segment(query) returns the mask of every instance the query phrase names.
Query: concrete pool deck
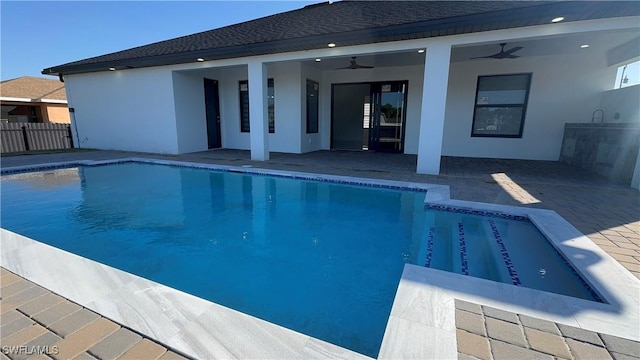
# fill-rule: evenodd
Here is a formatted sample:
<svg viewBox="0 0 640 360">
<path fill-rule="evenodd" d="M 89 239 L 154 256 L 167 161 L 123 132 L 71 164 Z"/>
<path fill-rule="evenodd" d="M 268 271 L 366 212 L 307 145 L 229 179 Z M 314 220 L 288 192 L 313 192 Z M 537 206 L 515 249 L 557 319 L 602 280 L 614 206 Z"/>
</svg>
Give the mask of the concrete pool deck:
<svg viewBox="0 0 640 360">
<path fill-rule="evenodd" d="M 384 154 L 375 154 L 381 157 L 366 158 L 370 155 L 344 153 L 340 152 L 323 152 L 323 154 L 315 154 L 306 160 L 309 164 L 299 164 L 301 157 L 304 161 L 305 154 L 299 157 L 294 156 L 276 161 L 278 156 L 274 156 L 274 160 L 267 163 L 254 163 L 242 158 L 247 152 L 221 151 L 215 151 L 202 154 L 191 154 L 194 158 L 155 156 L 154 157 L 174 160 L 187 161 L 198 161 L 199 156 L 204 156 L 205 160 L 209 156 L 223 157 L 224 159 L 213 160 L 209 158 L 206 162 L 201 160 L 198 162 L 213 163 L 220 163 L 227 162 L 234 166 L 251 165 L 258 166 L 262 168 L 278 168 L 289 171 L 291 170 L 298 171 L 325 173 L 338 173 L 342 172 L 341 175 L 364 177 L 373 177 L 406 181 L 413 181 L 411 178 L 415 176 L 420 177 L 425 177 L 422 175 L 412 174 L 410 170 L 402 171 L 402 167 L 410 168 L 411 158 L 406 156 L 400 156 Z M 471 173 L 462 176 L 458 179 L 458 175 L 450 175 L 442 177 L 435 177 L 435 181 L 420 181 L 418 182 L 443 183 L 447 183 L 443 181 L 436 181 L 440 178 L 448 179 L 455 183 L 457 180 L 465 180 L 464 182 L 474 179 L 481 181 L 476 181 L 479 186 L 475 188 L 476 192 L 486 191 L 485 196 L 495 196 L 494 200 L 501 199 L 505 201 L 491 201 L 494 203 L 508 203 L 521 205 L 524 204 L 533 207 L 546 207 L 541 205 L 541 194 L 536 194 L 531 192 L 531 186 L 521 180 L 528 177 L 530 182 L 534 177 L 539 176 L 540 166 L 535 166 L 534 162 L 525 162 L 526 168 L 524 169 L 532 172 L 529 175 L 522 171 L 519 173 L 504 167 L 502 172 L 496 172 L 489 175 L 498 175 L 487 177 L 474 175 L 473 171 L 469 170 Z M 637 191 L 619 186 L 608 184 L 600 178 L 590 179 L 586 181 L 580 182 L 576 178 L 571 178 L 563 184 L 558 175 L 552 176 L 545 182 L 535 184 L 550 185 L 553 187 L 566 186 L 586 187 L 592 193 L 599 193 L 596 189 L 603 186 L 607 187 L 608 198 L 615 199 L 616 197 L 611 195 L 622 193 L 624 198 L 631 199 L 631 205 L 635 199 L 635 205 L 627 209 L 633 212 L 634 207 L 637 208 Z M 347 161 L 343 161 L 341 164 L 333 159 L 329 159 L 325 162 L 321 162 L 324 166 L 313 166 L 314 163 L 318 164 L 318 156 L 330 157 L 334 156 L 339 157 L 344 156 L 357 160 Z M 109 155 L 107 152 L 97 152 L 96 157 L 115 158 L 127 157 L 138 154 L 122 153 L 117 153 Z M 482 188 L 481 182 L 494 186 L 498 185 L 502 188 L 502 192 L 489 191 Z M 444 345 L 449 348 L 447 353 L 450 354 L 453 346 L 455 349 L 455 343 L 448 344 L 443 344 L 433 347 L 434 342 L 425 344 L 426 348 L 430 346 L 434 348 L 440 347 Z M 481 159 L 477 161 L 486 164 L 484 166 L 499 165 L 499 161 L 485 161 Z M 623 223 L 622 228 L 631 230 L 637 229 L 637 218 L 635 218 L 636 224 L 629 223 L 627 228 Z M 36 163 L 39 161 L 49 162 L 54 160 L 48 159 L 34 159 L 32 158 L 25 162 L 30 163 Z M 436 356 L 444 353 L 430 352 L 422 352 L 418 351 L 416 355 L 420 354 Z M 548 167 L 555 165 L 560 169 L 555 172 L 561 171 L 570 172 L 554 163 L 544 164 Z M 8 166 L 6 160 L 11 163 L 14 159 L 10 158 L 2 158 L 4 168 Z M 456 186 L 451 186 L 452 198 L 456 199 Z M 379 164 L 384 160 L 392 159 L 391 163 L 387 165 Z M 629 284 L 636 291 L 633 280 L 638 281 L 632 278 Z M 628 315 L 635 316 L 629 320 L 637 319 L 637 314 L 633 314 L 629 313 Z M 85 155 L 94 153 L 83 153 L 83 158 L 90 158 Z M 601 226 L 602 222 L 598 222 L 591 225 Z M 494 347 L 492 342 L 491 349 L 498 351 Z M 514 178 L 519 179 L 519 182 L 513 181 Z M 627 232 L 619 230 L 618 234 Z M 362 160 L 373 160 L 369 163 Z M 423 341 L 419 341 L 413 344 L 423 343 Z M 502 187 L 507 183 L 511 186 Z M 370 170 L 362 169 L 368 166 Z M 630 192 L 635 192 L 635 198 Z M 491 333 L 488 339 L 499 340 L 491 338 Z M 70 154 L 70 156 L 75 156 L 79 154 Z M 637 215 L 630 214 L 632 218 Z M 14 165 L 22 165 L 15 162 Z M 526 191 L 522 185 L 526 185 Z M 584 195 L 584 187 L 581 193 Z M 454 306 L 450 306 L 451 312 Z M 387 357 L 393 357 L 391 353 Z M 573 184 L 575 185 L 566 185 L 566 183 Z M 63 154 L 56 154 L 57 157 Z M 275 154 L 279 156 L 285 154 Z M 511 201 L 507 200 L 510 196 Z M 457 161 L 459 159 L 451 159 Z M 266 164 L 270 166 L 262 166 Z M 473 184 L 465 184 L 468 186 Z"/>
</svg>

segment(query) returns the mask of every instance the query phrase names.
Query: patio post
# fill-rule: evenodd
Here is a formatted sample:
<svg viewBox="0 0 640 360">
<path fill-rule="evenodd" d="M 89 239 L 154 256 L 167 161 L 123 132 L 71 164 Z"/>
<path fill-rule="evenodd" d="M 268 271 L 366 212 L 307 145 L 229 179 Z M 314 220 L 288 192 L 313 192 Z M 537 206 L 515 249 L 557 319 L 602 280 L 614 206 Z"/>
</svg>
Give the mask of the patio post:
<svg viewBox="0 0 640 360">
<path fill-rule="evenodd" d="M 449 72 L 451 45 L 445 42 L 437 42 L 428 46 L 426 50 L 421 113 L 418 150 L 417 173 L 438 175 L 440 170 L 446 102 Z"/>
<path fill-rule="evenodd" d="M 267 72 L 265 63 L 258 61 L 250 61 L 248 65 L 249 106 L 251 160 L 260 161 L 264 161 L 269 160 L 268 139 L 268 113 L 266 97 L 267 95 Z"/>
</svg>

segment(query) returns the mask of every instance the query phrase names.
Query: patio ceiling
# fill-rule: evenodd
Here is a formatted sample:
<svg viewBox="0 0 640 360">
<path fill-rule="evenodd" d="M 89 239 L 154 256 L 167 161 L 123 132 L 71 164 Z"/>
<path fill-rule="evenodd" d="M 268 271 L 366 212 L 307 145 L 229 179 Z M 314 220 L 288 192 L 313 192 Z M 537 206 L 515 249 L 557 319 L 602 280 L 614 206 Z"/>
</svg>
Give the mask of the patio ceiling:
<svg viewBox="0 0 640 360">
<path fill-rule="evenodd" d="M 585 33 L 524 40 L 516 40 L 508 41 L 507 49 L 519 46 L 524 47 L 515 54 L 521 57 L 528 57 L 582 53 L 588 54 L 596 52 L 601 54 L 615 47 L 635 39 L 640 43 L 640 38 L 637 31 L 621 31 L 612 31 L 590 32 Z M 372 66 L 378 68 L 383 67 L 424 65 L 424 54 L 419 54 L 415 50 L 399 52 L 357 55 L 357 64 Z M 497 53 L 500 49 L 499 41 L 478 45 L 453 47 L 450 62 L 477 61 L 469 58 L 491 55 Z M 303 61 L 304 63 L 315 67 L 323 71 L 334 70 L 349 65 L 352 56 L 344 56 L 332 58 L 323 58 L 318 63 L 315 59 Z M 589 44 L 588 50 L 580 47 L 584 44 Z"/>
</svg>

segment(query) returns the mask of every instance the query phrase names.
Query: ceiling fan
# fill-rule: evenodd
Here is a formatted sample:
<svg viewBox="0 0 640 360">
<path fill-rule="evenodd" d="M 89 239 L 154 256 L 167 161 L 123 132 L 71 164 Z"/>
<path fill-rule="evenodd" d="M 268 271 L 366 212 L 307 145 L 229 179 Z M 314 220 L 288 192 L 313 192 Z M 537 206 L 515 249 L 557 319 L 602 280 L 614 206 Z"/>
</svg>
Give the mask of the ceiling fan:
<svg viewBox="0 0 640 360">
<path fill-rule="evenodd" d="M 508 43 L 500 43 L 501 48 L 500 52 L 487 56 L 469 58 L 472 59 L 488 58 L 499 59 L 514 59 L 520 57 L 516 55 L 513 55 L 513 53 L 522 49 L 523 48 L 522 46 L 518 46 L 505 51 L 504 48 L 507 44 Z"/>
<path fill-rule="evenodd" d="M 360 69 L 368 69 L 373 68 L 375 67 L 371 66 L 360 65 L 356 63 L 356 57 L 354 56 L 355 57 L 351 57 L 350 64 L 349 66 L 338 68 L 335 70 L 346 69 L 353 69 L 351 70 Z"/>
</svg>

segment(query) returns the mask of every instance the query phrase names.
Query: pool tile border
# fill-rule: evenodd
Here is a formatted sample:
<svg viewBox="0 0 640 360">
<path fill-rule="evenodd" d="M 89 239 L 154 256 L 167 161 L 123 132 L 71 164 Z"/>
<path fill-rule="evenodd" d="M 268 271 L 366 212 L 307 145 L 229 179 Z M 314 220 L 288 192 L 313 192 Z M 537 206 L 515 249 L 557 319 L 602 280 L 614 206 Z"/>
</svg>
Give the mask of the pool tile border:
<svg viewBox="0 0 640 360">
<path fill-rule="evenodd" d="M 465 235 L 464 230 L 464 226 L 462 223 L 458 223 L 458 232 L 460 249 L 461 271 L 462 275 L 469 275 L 468 261 L 467 256 L 467 251 Z"/>
<path fill-rule="evenodd" d="M 513 285 L 520 286 L 521 284 L 519 277 L 516 272 L 512 262 L 499 232 L 493 220 L 489 219 L 488 221 L 492 231 L 493 236 L 497 243 L 502 257 L 508 270 L 511 279 L 513 283 Z M 589 286 L 586 287 L 592 292 Z M 564 257 L 560 257 L 564 260 Z"/>
<path fill-rule="evenodd" d="M 72 167 L 80 165 L 95 166 L 134 161 L 263 175 L 282 176 L 319 181 L 329 181 L 406 190 L 426 191 L 425 204 L 446 209 L 464 208 L 471 214 L 494 214 L 527 218 L 538 228 L 561 254 L 608 303 L 604 304 L 446 272 L 414 265 L 405 265 L 378 358 L 457 358 L 454 298 L 633 340 L 640 340 L 640 310 L 636 308 L 640 300 L 640 281 L 554 211 L 456 200 L 450 199 L 448 186 L 314 174 L 140 158 L 129 158 L 108 161 L 79 161 L 1 169 L 4 174 Z M 283 336 L 308 337 L 300 353 L 277 353 L 278 357 L 290 358 L 317 352 L 320 346 L 326 358 L 368 358 L 362 355 L 252 317 L 179 291 L 63 251 L 0 228 L 2 245 L 0 256 L 2 266 L 28 279 L 119 322 L 150 337 L 195 357 L 219 356 L 240 357 L 239 343 L 234 339 L 220 339 L 205 333 L 206 339 L 190 339 L 189 334 L 179 331 L 171 336 L 155 334 L 159 329 L 158 318 L 173 319 L 164 309 L 151 301 L 143 306 L 126 306 L 128 299 L 117 292 L 126 286 L 138 288 L 138 293 L 155 292 L 173 304 L 180 304 L 179 311 L 185 311 L 189 318 L 198 317 L 209 311 L 226 312 L 231 320 L 238 316 L 248 319 L 240 325 L 234 321 L 222 322 L 222 326 L 255 334 L 242 326 L 272 328 Z M 255 357 L 264 357 L 265 351 L 274 350 L 260 347 L 255 350 Z M 76 288 L 83 282 L 87 285 L 81 292 Z M 101 294 L 90 295 L 96 288 Z M 213 346 L 202 348 L 210 342 Z M 99 298 L 103 305 L 96 305 Z"/>
</svg>

